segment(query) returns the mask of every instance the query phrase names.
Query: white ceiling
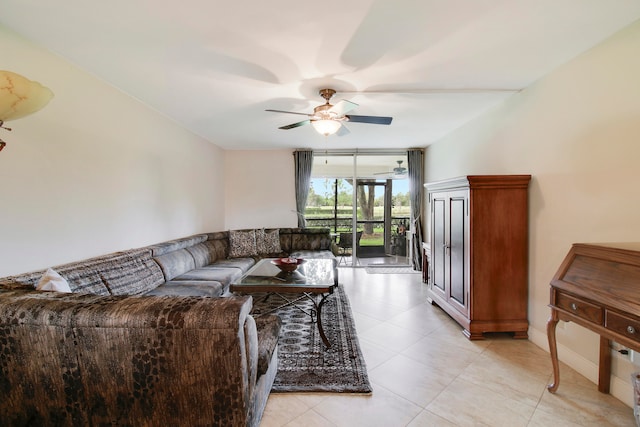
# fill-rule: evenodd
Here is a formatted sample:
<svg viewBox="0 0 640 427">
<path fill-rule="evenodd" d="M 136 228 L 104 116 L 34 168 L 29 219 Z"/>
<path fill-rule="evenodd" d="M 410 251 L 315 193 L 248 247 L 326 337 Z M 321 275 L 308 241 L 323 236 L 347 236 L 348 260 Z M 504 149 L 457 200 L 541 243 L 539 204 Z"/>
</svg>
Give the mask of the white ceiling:
<svg viewBox="0 0 640 427">
<path fill-rule="evenodd" d="M 2 0 L 0 23 L 104 80 L 178 122 L 195 133 L 226 149 L 314 148 L 319 149 L 406 148 L 430 144 L 636 20 L 640 18 L 640 0 L 325 0 L 321 2 L 282 0 L 191 0 L 175 1 L 155 0 L 67 1 Z M 333 100 L 348 99 L 360 105 L 351 114 L 393 116 L 391 126 L 349 123 L 350 135 L 325 138 L 306 126 L 284 131 L 277 127 L 303 120 L 302 116 L 265 112 L 268 108 L 308 113 L 323 101 L 316 92 L 326 86 L 339 92 Z"/>
</svg>

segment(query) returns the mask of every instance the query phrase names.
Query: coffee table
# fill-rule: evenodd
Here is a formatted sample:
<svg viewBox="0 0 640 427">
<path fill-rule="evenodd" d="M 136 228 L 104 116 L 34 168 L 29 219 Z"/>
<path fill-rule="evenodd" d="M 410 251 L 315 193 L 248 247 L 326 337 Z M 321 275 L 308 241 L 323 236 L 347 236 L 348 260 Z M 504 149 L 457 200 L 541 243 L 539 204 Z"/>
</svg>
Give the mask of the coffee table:
<svg viewBox="0 0 640 427">
<path fill-rule="evenodd" d="M 266 292 L 268 297 L 275 294 L 285 302 L 271 311 L 272 312 L 287 306 L 294 306 L 307 314 L 311 317 L 312 322 L 316 323 L 320 336 L 325 346 L 329 348 L 331 344 L 325 335 L 322 323 L 322 308 L 328 296 L 332 294 L 337 286 L 337 277 L 335 273 L 335 264 L 333 260 L 327 259 L 308 259 L 293 272 L 289 273 L 281 271 L 272 261 L 276 258 L 266 258 L 261 260 L 249 270 L 245 274 L 238 282 L 230 285 L 230 291 L 236 293 L 245 293 Z M 295 304 L 304 299 L 310 299 L 313 303 L 314 307 L 310 312 Z M 288 297 L 282 294 L 298 294 L 294 297 Z"/>
</svg>

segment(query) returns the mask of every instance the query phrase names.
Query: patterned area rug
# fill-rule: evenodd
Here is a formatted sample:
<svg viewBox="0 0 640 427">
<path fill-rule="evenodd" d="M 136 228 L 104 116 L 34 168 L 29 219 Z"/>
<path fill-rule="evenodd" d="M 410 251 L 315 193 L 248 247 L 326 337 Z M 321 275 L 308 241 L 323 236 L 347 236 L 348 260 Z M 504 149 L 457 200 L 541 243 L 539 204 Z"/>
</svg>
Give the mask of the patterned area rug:
<svg viewBox="0 0 640 427">
<path fill-rule="evenodd" d="M 324 331 L 332 346 L 328 349 L 323 344 L 315 324 L 311 322 L 310 316 L 294 306 L 280 308 L 275 312 L 284 320 L 279 339 L 279 366 L 272 392 L 316 392 L 371 393 L 372 389 L 369 382 L 365 362 L 361 351 L 349 302 L 342 286 L 338 286 L 333 295 L 329 296 L 323 307 L 322 314 Z M 254 302 L 254 314 L 264 313 L 280 305 L 284 302 L 275 294 L 265 300 L 265 294 L 253 294 Z M 304 299 L 296 304 L 309 313 L 313 307 L 311 300 Z M 286 294 L 288 298 L 296 295 Z"/>
</svg>

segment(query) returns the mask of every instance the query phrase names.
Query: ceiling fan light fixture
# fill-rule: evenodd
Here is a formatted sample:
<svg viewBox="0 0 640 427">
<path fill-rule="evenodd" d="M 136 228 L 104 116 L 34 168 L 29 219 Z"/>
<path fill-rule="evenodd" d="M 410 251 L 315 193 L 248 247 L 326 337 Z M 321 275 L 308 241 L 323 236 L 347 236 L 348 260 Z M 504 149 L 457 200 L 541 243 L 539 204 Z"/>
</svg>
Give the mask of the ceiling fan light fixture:
<svg viewBox="0 0 640 427">
<path fill-rule="evenodd" d="M 316 120 L 310 121 L 315 130 L 320 134 L 325 136 L 329 136 L 335 134 L 339 130 L 341 126 L 340 122 L 336 120 L 331 120 L 324 119 L 320 120 Z"/>
<path fill-rule="evenodd" d="M 407 178 L 407 177 L 406 173 L 399 173 L 397 172 L 393 174 L 393 179 L 403 179 Z"/>
</svg>

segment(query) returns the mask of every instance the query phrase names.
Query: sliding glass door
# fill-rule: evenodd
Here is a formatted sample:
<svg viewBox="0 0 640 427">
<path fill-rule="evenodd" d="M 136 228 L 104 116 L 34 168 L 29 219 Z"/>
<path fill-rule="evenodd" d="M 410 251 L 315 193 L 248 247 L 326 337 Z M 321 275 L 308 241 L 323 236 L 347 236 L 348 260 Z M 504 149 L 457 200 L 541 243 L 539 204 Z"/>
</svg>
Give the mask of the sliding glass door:
<svg viewBox="0 0 640 427">
<path fill-rule="evenodd" d="M 343 265 L 362 266 L 374 264 L 405 264 L 409 263 L 408 236 L 407 230 L 410 218 L 409 193 L 406 164 L 406 152 L 377 154 L 345 153 L 315 153 L 310 192 L 305 213 L 306 220 L 309 227 L 329 227 L 334 238 L 334 251 Z M 350 233 L 352 248 L 342 248 L 341 240 L 345 239 L 344 233 Z"/>
</svg>

